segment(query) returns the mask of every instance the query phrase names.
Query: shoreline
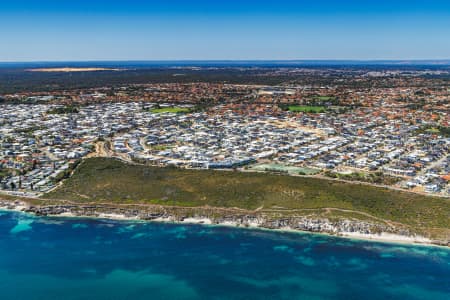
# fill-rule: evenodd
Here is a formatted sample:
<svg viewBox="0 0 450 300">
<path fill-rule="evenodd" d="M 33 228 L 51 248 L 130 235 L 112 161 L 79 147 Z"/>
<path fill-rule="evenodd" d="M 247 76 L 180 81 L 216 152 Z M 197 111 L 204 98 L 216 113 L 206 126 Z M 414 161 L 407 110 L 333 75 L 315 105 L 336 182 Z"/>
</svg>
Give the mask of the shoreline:
<svg viewBox="0 0 450 300">
<path fill-rule="evenodd" d="M 207 217 L 189 217 L 178 219 L 174 216 L 164 216 L 151 219 L 142 219 L 137 216 L 133 217 L 118 213 L 112 213 L 98 212 L 93 215 L 85 215 L 72 212 L 65 212 L 50 214 L 40 214 L 27 210 L 31 207 L 26 203 L 21 202 L 17 203 L 8 202 L 12 206 L 6 207 L 0 201 L 0 211 L 10 211 L 28 214 L 38 217 L 72 218 L 87 219 L 97 219 L 121 221 L 136 222 L 148 222 L 178 224 L 193 224 L 209 226 L 216 226 L 229 227 L 252 230 L 261 230 L 275 232 L 284 232 L 306 234 L 315 234 L 332 237 L 354 240 L 403 245 L 431 247 L 442 247 L 449 249 L 449 244 L 445 244 L 441 241 L 433 240 L 426 237 L 417 235 L 411 236 L 386 232 L 374 233 L 366 233 L 354 231 L 326 231 L 304 230 L 288 226 L 277 228 L 272 228 L 265 226 L 261 226 L 261 223 L 255 222 L 251 222 L 244 225 L 234 221 L 223 221 L 219 222 Z"/>
</svg>

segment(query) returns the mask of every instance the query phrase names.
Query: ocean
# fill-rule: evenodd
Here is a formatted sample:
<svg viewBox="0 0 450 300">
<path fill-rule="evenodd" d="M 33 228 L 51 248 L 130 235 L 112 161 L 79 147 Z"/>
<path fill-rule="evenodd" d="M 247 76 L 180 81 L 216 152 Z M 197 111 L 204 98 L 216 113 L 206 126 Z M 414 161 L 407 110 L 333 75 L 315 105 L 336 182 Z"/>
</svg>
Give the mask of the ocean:
<svg viewBox="0 0 450 300">
<path fill-rule="evenodd" d="M 282 232 L 215 226 L 123 221 L 95 219 L 40 217 L 16 212 L 0 211 L 0 300 L 19 299 L 97 299 L 288 299 L 450 299 L 450 248 L 383 243 L 348 239 L 315 234 Z"/>
</svg>

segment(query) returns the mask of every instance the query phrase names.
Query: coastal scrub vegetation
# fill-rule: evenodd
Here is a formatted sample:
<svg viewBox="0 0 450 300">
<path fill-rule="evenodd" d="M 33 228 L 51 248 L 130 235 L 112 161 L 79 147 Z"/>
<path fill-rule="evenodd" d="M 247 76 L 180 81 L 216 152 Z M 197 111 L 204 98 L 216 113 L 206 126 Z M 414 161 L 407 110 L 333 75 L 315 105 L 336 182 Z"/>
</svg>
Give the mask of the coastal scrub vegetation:
<svg viewBox="0 0 450 300">
<path fill-rule="evenodd" d="M 435 230 L 448 230 L 450 226 L 450 204 L 448 199 L 432 197 L 362 184 L 353 184 L 331 180 L 260 173 L 229 171 L 199 170 L 155 167 L 129 164 L 110 158 L 90 158 L 84 160 L 77 168 L 69 179 L 56 189 L 43 196 L 47 199 L 62 199 L 82 203 L 113 203 L 155 204 L 168 206 L 237 208 L 249 210 L 275 211 L 289 215 L 297 210 L 334 209 L 364 214 L 391 222 L 404 224 L 418 230 L 424 230 L 428 228 Z"/>
<path fill-rule="evenodd" d="M 337 172 L 327 171 L 323 174 L 328 177 L 338 179 L 352 181 L 368 182 L 368 183 L 388 185 L 393 185 L 399 182 L 401 179 L 398 177 L 391 176 L 379 171 L 370 173 L 355 172 L 348 174 L 339 173 Z"/>
</svg>

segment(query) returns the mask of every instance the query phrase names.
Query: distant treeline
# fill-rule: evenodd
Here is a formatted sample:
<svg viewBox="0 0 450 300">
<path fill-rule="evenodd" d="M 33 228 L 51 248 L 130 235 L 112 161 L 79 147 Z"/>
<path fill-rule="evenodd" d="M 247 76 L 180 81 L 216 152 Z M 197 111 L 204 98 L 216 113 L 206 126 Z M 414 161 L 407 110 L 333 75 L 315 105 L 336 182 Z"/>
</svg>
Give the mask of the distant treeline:
<svg viewBox="0 0 450 300">
<path fill-rule="evenodd" d="M 117 71 L 71 72 L 30 72 L 23 68 L 13 67 L 2 67 L 0 71 L 0 94 L 7 94 L 19 92 L 46 91 L 52 91 L 125 85 L 130 84 L 159 83 L 183 83 L 200 82 L 245 84 L 279 85 L 283 83 L 292 84 L 301 84 L 315 86 L 324 86 L 332 84 L 356 88 L 381 87 L 392 87 L 397 85 L 396 81 L 374 78 L 367 78 L 363 81 L 349 79 L 342 82 L 340 73 L 335 73 L 325 76 L 316 74 L 294 73 L 273 73 L 274 68 L 267 67 L 263 68 L 248 68 L 226 67 L 194 69 L 190 68 L 169 68 L 165 67 L 155 68 L 140 68 Z M 357 69 L 377 70 L 377 67 L 361 67 Z M 442 76 L 438 78 L 444 81 L 449 77 Z M 354 68 L 343 68 L 343 73 Z M 310 68 L 324 68 L 318 66 Z M 436 75 L 433 80 L 437 79 Z"/>
<path fill-rule="evenodd" d="M 261 71 L 230 69 L 211 70 L 173 69 L 146 69 L 115 71 L 75 72 L 31 72 L 21 69 L 0 69 L 0 94 L 4 94 L 28 91 L 54 91 L 70 89 L 92 88 L 106 86 L 113 86 L 129 84 L 160 83 L 179 83 L 202 82 L 219 82 L 241 84 L 254 84 L 277 85 L 289 79 L 287 76 L 260 76 Z"/>
</svg>

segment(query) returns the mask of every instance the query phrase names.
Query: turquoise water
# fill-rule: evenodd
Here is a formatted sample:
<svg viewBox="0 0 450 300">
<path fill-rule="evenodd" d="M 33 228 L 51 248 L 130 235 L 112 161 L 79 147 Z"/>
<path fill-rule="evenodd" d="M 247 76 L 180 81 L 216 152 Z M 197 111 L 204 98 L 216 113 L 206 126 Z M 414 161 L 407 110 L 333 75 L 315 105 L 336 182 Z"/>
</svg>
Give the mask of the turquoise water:
<svg viewBox="0 0 450 300">
<path fill-rule="evenodd" d="M 320 235 L 275 232 L 210 226 L 128 222 L 88 219 L 43 218 L 15 212 L 0 212 L 0 299 L 109 299 L 424 299 L 450 299 L 450 250 L 444 248 L 400 245 L 350 240 Z"/>
</svg>

